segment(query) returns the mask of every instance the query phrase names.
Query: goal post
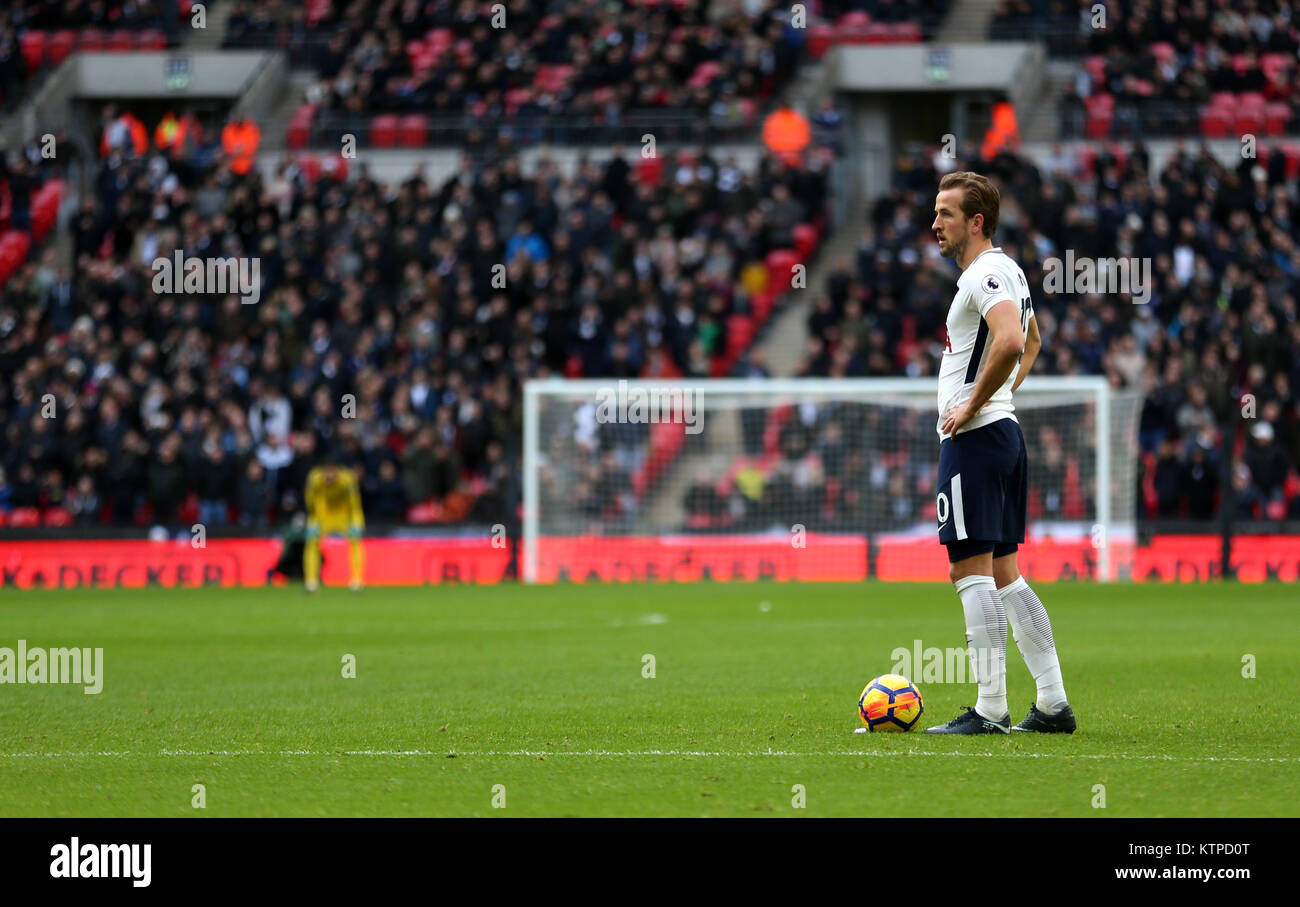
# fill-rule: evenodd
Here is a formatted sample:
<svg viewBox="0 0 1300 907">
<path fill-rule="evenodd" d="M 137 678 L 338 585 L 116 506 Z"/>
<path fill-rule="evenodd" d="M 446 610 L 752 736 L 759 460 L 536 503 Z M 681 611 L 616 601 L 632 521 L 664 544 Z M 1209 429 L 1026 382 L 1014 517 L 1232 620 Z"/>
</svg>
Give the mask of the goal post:
<svg viewBox="0 0 1300 907">
<path fill-rule="evenodd" d="M 936 378 L 646 380 L 626 379 L 531 379 L 524 387 L 523 505 L 523 577 L 526 582 L 586 581 L 801 580 L 947 580 L 947 554 L 937 540 L 937 423 Z M 1137 432 L 1142 400 L 1137 390 L 1116 390 L 1098 376 L 1030 376 L 1015 393 L 1016 415 L 1026 438 L 1030 471 L 1028 531 L 1020 552 L 1021 572 L 1031 579 L 1078 578 L 1105 582 L 1132 577 L 1138 492 Z"/>
</svg>

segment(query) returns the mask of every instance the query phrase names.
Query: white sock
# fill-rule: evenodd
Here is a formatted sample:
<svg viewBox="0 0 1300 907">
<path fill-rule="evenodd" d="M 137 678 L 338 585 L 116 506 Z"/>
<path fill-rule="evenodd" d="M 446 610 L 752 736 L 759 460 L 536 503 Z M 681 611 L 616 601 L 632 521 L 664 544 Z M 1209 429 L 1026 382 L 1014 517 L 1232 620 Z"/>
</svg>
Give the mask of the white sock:
<svg viewBox="0 0 1300 907">
<path fill-rule="evenodd" d="M 1005 682 L 1005 662 L 1007 623 L 1002 601 L 992 576 L 972 575 L 958 580 L 955 585 L 962 602 L 966 623 L 969 660 L 978 686 L 976 711 L 985 718 L 998 721 L 1009 715 Z"/>
<path fill-rule="evenodd" d="M 1037 709 L 1046 714 L 1056 714 L 1068 705 L 1049 617 L 1038 596 L 1022 576 L 999 590 L 1014 637 L 1025 661 L 1037 684 Z"/>
</svg>

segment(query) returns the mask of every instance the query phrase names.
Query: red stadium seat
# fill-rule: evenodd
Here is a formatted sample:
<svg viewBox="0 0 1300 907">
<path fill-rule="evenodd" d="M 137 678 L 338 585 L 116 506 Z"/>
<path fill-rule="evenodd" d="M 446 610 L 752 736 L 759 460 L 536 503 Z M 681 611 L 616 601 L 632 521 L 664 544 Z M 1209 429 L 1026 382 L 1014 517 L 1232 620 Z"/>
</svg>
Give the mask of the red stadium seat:
<svg viewBox="0 0 1300 907">
<path fill-rule="evenodd" d="M 77 42 L 77 32 L 70 30 L 59 30 L 50 35 L 46 45 L 47 58 L 51 65 L 58 65 L 71 53 Z"/>
<path fill-rule="evenodd" d="M 1097 140 L 1110 138 L 1113 121 L 1112 115 L 1098 115 L 1089 115 L 1085 122 L 1085 134 L 1087 138 Z"/>
<path fill-rule="evenodd" d="M 1236 105 L 1241 108 L 1256 109 L 1261 109 L 1265 106 L 1267 102 L 1263 94 L 1258 92 L 1244 92 L 1236 95 Z"/>
<path fill-rule="evenodd" d="M 515 116 L 520 106 L 529 99 L 531 91 L 528 87 L 523 88 L 509 89 L 505 95 L 505 111 L 507 116 Z"/>
<path fill-rule="evenodd" d="M 894 39 L 894 32 L 892 26 L 886 23 L 872 23 L 864 28 L 865 43 L 873 45 L 893 43 Z"/>
<path fill-rule="evenodd" d="M 813 59 L 820 59 L 831 46 L 834 40 L 834 30 L 832 26 L 825 24 L 818 24 L 812 26 L 809 30 L 807 45 L 808 52 Z"/>
<path fill-rule="evenodd" d="M 1167 63 L 1173 61 L 1175 57 L 1175 49 L 1171 43 L 1167 42 L 1153 42 L 1149 48 L 1152 55 L 1159 63 Z"/>
<path fill-rule="evenodd" d="M 37 71 L 44 63 L 47 41 L 47 36 L 45 32 L 32 30 L 28 30 L 23 33 L 20 39 L 21 54 L 26 68 L 29 75 Z"/>
<path fill-rule="evenodd" d="M 349 165 L 347 159 L 338 154 L 333 155 L 327 155 L 320 161 L 321 169 L 321 174 L 339 182 L 345 182 L 349 172 Z"/>
<path fill-rule="evenodd" d="M 1207 138 L 1227 138 L 1231 127 L 1229 114 L 1223 109 L 1211 105 L 1202 109 L 1201 118 L 1201 135 Z"/>
<path fill-rule="evenodd" d="M 769 252 L 765 260 L 769 275 L 768 287 L 780 295 L 792 289 L 793 268 L 801 261 L 798 255 L 793 249 L 779 249 Z"/>
<path fill-rule="evenodd" d="M 757 325 L 751 317 L 746 315 L 732 315 L 727 318 L 726 354 L 737 354 L 746 350 L 754 338 L 757 330 Z"/>
<path fill-rule="evenodd" d="M 1236 111 L 1233 121 L 1235 133 L 1239 136 L 1249 134 L 1258 135 L 1264 132 L 1265 124 L 1264 111 L 1262 107 L 1243 107 Z"/>
<path fill-rule="evenodd" d="M 1266 104 L 1264 111 L 1265 121 L 1265 133 L 1271 136 L 1278 136 L 1286 134 L 1289 121 L 1291 117 L 1291 110 L 1287 104 L 1279 102 Z"/>
<path fill-rule="evenodd" d="M 375 148 L 391 148 L 396 145 L 398 129 L 398 117 L 393 114 L 382 114 L 372 117 L 370 125 L 370 145 Z"/>
<path fill-rule="evenodd" d="M 1283 53 L 1267 53 L 1260 56 L 1260 68 L 1270 80 L 1278 73 L 1283 73 L 1290 64 L 1293 56 Z"/>
<path fill-rule="evenodd" d="M 107 49 L 108 43 L 105 33 L 97 29 L 83 29 L 78 34 L 77 46 L 79 50 L 87 52 L 103 51 Z"/>
<path fill-rule="evenodd" d="M 918 43 L 922 41 L 923 35 L 920 24 L 916 22 L 900 22 L 893 25 L 893 29 L 895 41 L 899 43 Z"/>
<path fill-rule="evenodd" d="M 428 118 L 421 114 L 411 114 L 400 118 L 398 126 L 398 144 L 403 147 L 410 148 L 424 147 L 427 143 L 428 137 Z"/>
<path fill-rule="evenodd" d="M 44 516 L 43 525 L 50 527 L 66 527 L 73 525 L 73 517 L 72 513 L 61 507 L 54 507 L 47 510 Z"/>
<path fill-rule="evenodd" d="M 795 226 L 793 232 L 795 243 L 795 250 L 799 260 L 808 261 L 817 243 L 817 231 L 809 224 L 800 224 Z"/>
<path fill-rule="evenodd" d="M 32 507 L 22 507 L 13 510 L 10 516 L 9 525 L 14 528 L 28 528 L 40 526 L 41 516 L 39 509 Z"/>
<path fill-rule="evenodd" d="M 289 148 L 294 149 L 306 148 L 310 141 L 311 129 L 316 107 L 310 104 L 304 104 L 298 108 L 290 122 L 287 133 L 286 142 Z"/>
<path fill-rule="evenodd" d="M 131 52 L 137 48 L 137 34 L 131 30 L 120 29 L 110 32 L 108 39 L 108 49 L 114 52 Z"/>
<path fill-rule="evenodd" d="M 156 51 L 161 51 L 167 49 L 167 37 L 163 31 L 155 29 L 150 29 L 139 32 L 136 38 L 136 46 L 139 50 Z"/>
</svg>

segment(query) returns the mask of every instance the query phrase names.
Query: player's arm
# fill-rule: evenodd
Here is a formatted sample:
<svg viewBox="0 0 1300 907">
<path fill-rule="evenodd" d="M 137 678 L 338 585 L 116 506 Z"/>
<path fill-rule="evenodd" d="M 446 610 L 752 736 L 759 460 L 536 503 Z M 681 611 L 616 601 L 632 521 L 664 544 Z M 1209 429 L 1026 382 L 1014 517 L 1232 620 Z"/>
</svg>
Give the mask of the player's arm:
<svg viewBox="0 0 1300 907">
<path fill-rule="evenodd" d="M 1025 339 L 1020 322 L 1021 310 L 1018 304 L 1006 298 L 990 307 L 983 317 L 989 328 L 989 344 L 984 367 L 967 403 L 947 413 L 942 429 L 944 434 L 950 435 L 971 419 L 988 401 L 993 394 L 1007 379 L 1024 349 Z"/>
<path fill-rule="evenodd" d="M 304 502 L 308 519 L 314 519 L 318 518 L 318 503 L 319 499 L 318 490 L 318 475 L 314 468 L 309 473 L 306 482 L 306 486 L 304 490 Z"/>
<path fill-rule="evenodd" d="M 1029 373 L 1042 347 L 1041 338 L 1035 316 L 1031 314 L 1028 323 L 1028 329 L 1025 339 L 1024 351 L 1020 359 L 1020 369 L 1012 389 L 1013 393 L 1022 383 Z"/>
<path fill-rule="evenodd" d="M 360 493 L 360 482 L 356 473 L 349 471 L 348 505 L 350 526 L 358 530 L 364 530 L 365 522 Z"/>
</svg>

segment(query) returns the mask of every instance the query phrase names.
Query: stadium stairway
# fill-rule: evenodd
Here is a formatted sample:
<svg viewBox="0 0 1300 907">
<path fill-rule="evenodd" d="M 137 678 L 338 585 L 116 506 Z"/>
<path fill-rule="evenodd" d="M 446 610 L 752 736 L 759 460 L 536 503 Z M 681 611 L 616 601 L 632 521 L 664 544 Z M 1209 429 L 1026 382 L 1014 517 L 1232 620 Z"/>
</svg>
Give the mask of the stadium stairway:
<svg viewBox="0 0 1300 907">
<path fill-rule="evenodd" d="M 221 49 L 225 37 L 228 21 L 234 4 L 229 2 L 208 5 L 206 12 L 206 27 L 202 29 L 182 29 L 180 33 L 191 32 L 189 36 L 181 39 L 185 49 L 193 51 L 217 51 Z"/>
<path fill-rule="evenodd" d="M 1043 142 L 1056 141 L 1060 135 L 1060 101 L 1073 85 L 1077 64 L 1072 61 L 1049 61 L 1045 68 L 1046 78 L 1040 92 L 1032 103 L 1025 105 L 1017 111 L 1022 142 Z"/>
<path fill-rule="evenodd" d="M 942 44 L 982 42 L 987 40 L 988 30 L 997 5 L 997 0 L 957 0 L 949 12 L 943 24 L 934 37 L 935 43 Z"/>
<path fill-rule="evenodd" d="M 807 289 L 788 294 L 753 348 L 761 350 L 772 377 L 793 377 L 800 369 L 809 338 L 807 324 L 813 300 L 824 291 L 828 274 L 838 263 L 852 269 L 855 249 L 866 223 L 865 210 L 859 205 L 848 221 L 837 226 L 826 242 L 818 251 L 818 257 L 809 269 Z M 732 457 L 693 451 L 688 444 L 642 506 L 648 526 L 683 526 L 686 518 L 684 504 L 688 488 L 697 481 L 721 480 L 733 466 Z M 711 446 L 715 450 L 735 451 L 741 447 L 740 422 L 736 412 L 713 413 L 706 409 L 703 416 L 707 424 Z"/>
</svg>

